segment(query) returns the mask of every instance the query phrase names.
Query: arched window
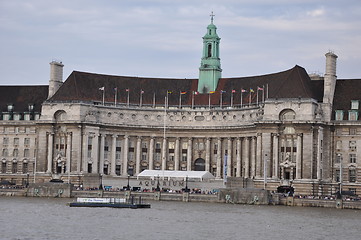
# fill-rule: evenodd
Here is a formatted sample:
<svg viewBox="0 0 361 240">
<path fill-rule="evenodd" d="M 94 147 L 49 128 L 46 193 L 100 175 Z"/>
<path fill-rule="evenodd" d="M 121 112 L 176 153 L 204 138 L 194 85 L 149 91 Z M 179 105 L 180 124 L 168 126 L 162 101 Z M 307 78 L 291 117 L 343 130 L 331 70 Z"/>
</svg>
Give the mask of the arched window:
<svg viewBox="0 0 361 240">
<path fill-rule="evenodd" d="M 283 110 L 280 114 L 280 120 L 283 121 L 290 121 L 295 119 L 296 117 L 296 115 L 294 111 L 290 109 L 285 109 L 287 110 Z"/>
<path fill-rule="evenodd" d="M 60 111 L 55 112 L 54 117 L 56 121 L 63 121 L 67 119 L 67 115 L 65 111 L 61 110 L 58 110 Z"/>
<path fill-rule="evenodd" d="M 212 56 L 212 44 L 208 44 L 208 50 L 207 54 L 208 52 L 207 56 L 210 57 Z"/>
</svg>

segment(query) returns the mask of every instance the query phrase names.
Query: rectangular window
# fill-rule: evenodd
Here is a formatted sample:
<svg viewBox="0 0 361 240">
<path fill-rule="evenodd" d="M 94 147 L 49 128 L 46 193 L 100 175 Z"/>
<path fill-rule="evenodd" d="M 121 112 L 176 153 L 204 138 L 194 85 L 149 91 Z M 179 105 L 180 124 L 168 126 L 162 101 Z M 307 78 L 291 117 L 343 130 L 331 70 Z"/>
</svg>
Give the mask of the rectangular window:
<svg viewBox="0 0 361 240">
<path fill-rule="evenodd" d="M 19 150 L 18 149 L 14 149 L 13 152 L 13 157 L 18 157 L 19 155 Z"/>
<path fill-rule="evenodd" d="M 30 138 L 24 138 L 24 145 L 30 145 Z"/>
<path fill-rule="evenodd" d="M 28 149 L 24 149 L 24 158 L 29 158 L 30 156 L 30 150 Z"/>
<path fill-rule="evenodd" d="M 336 154 L 335 163 L 340 163 L 342 158 L 342 154 L 340 153 L 338 153 Z"/>
<path fill-rule="evenodd" d="M 17 164 L 18 163 L 14 162 L 12 164 L 12 173 L 17 173 Z"/>
<path fill-rule="evenodd" d="M 335 113 L 335 120 L 340 121 L 344 120 L 343 119 L 343 110 L 336 110 Z"/>
<path fill-rule="evenodd" d="M 340 141 L 336 141 L 336 148 L 337 150 L 341 150 L 342 148 L 342 141 L 338 140 Z"/>
<path fill-rule="evenodd" d="M 9 143 L 9 138 L 8 137 L 4 137 L 3 140 L 3 145 L 8 145 Z"/>
<path fill-rule="evenodd" d="M 356 182 L 356 170 L 354 169 L 350 169 L 349 172 L 349 182 Z"/>
<path fill-rule="evenodd" d="M 120 160 L 121 158 L 121 152 L 120 151 L 116 151 L 116 160 Z"/>
<path fill-rule="evenodd" d="M 182 142 L 182 149 L 187 149 L 188 147 L 188 142 Z"/>
<path fill-rule="evenodd" d="M 187 161 L 187 155 L 188 154 L 184 153 L 182 155 L 182 161 Z"/>
<path fill-rule="evenodd" d="M 175 142 L 168 142 L 168 148 L 171 149 L 175 149 Z"/>
<path fill-rule="evenodd" d="M 142 149 L 146 149 L 147 147 L 147 142 L 142 142 L 141 145 Z"/>
<path fill-rule="evenodd" d="M 156 142 L 155 147 L 155 149 L 161 149 L 161 143 L 160 142 Z"/>
<path fill-rule="evenodd" d="M 349 147 L 350 151 L 356 151 L 356 141 L 349 141 Z"/>
<path fill-rule="evenodd" d="M 14 138 L 14 145 L 17 146 L 19 145 L 19 138 Z"/>
<path fill-rule="evenodd" d="M 155 153 L 155 161 L 160 161 L 161 159 L 161 154 L 159 153 Z"/>
<path fill-rule="evenodd" d="M 1 166 L 2 164 L 2 173 L 6 173 L 6 172 L 7 168 L 6 170 L 7 166 L 6 162 L 2 162 Z"/>
<path fill-rule="evenodd" d="M 121 170 L 121 165 L 116 165 L 116 169 L 115 172 L 117 176 L 120 176 Z"/>
<path fill-rule="evenodd" d="M 2 157 L 8 157 L 8 149 L 3 149 L 2 153 Z"/>
<path fill-rule="evenodd" d="M 359 108 L 359 100 L 351 100 L 351 109 L 354 110 L 358 110 Z"/>
<path fill-rule="evenodd" d="M 23 173 L 28 173 L 28 163 L 23 163 Z"/>
<path fill-rule="evenodd" d="M 349 118 L 347 118 L 351 121 L 355 121 L 358 120 L 358 112 L 354 110 L 350 110 L 349 113 Z"/>
<path fill-rule="evenodd" d="M 350 154 L 349 155 L 349 163 L 356 163 L 356 154 L 352 153 Z"/>
<path fill-rule="evenodd" d="M 128 155 L 128 159 L 129 161 L 133 161 L 134 159 L 134 152 L 129 152 Z"/>
<path fill-rule="evenodd" d="M 340 170 L 335 170 L 335 173 L 334 178 L 336 182 L 340 182 Z"/>
<path fill-rule="evenodd" d="M 147 159 L 147 154 L 148 153 L 144 152 L 142 154 L 142 161 L 146 161 Z"/>
</svg>

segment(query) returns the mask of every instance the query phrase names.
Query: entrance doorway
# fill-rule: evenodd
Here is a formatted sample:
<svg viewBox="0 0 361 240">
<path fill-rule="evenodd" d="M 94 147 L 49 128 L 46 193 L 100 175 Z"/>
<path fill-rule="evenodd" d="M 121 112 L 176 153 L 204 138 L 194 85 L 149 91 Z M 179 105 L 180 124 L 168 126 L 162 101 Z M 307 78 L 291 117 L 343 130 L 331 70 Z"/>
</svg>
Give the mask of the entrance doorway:
<svg viewBox="0 0 361 240">
<path fill-rule="evenodd" d="M 201 158 L 199 158 L 195 160 L 194 166 L 194 170 L 197 171 L 205 171 L 205 160 Z"/>
</svg>

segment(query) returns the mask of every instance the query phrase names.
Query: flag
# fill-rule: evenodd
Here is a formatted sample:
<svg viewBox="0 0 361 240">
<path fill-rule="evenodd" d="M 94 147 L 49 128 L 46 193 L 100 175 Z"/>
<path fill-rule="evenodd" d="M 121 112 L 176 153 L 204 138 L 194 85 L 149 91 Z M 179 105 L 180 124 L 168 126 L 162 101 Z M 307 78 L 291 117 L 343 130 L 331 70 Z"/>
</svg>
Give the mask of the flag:
<svg viewBox="0 0 361 240">
<path fill-rule="evenodd" d="M 171 91 L 167 91 L 167 94 L 171 94 L 173 92 Z"/>
<path fill-rule="evenodd" d="M 200 93 L 197 91 L 193 91 L 194 96 L 195 95 L 198 95 Z"/>
<path fill-rule="evenodd" d="M 142 89 L 140 93 L 143 94 L 144 92 Z"/>
<path fill-rule="evenodd" d="M 114 89 L 115 93 L 117 91 L 117 87 L 115 87 Z"/>
<path fill-rule="evenodd" d="M 250 87 L 250 92 L 253 93 L 255 91 L 251 88 Z"/>
<path fill-rule="evenodd" d="M 258 87 L 257 90 L 263 91 L 264 89 L 265 88 Z"/>
<path fill-rule="evenodd" d="M 186 91 L 181 91 L 180 94 L 183 95 L 187 93 Z"/>
<path fill-rule="evenodd" d="M 127 89 L 125 89 L 126 92 L 130 92 L 129 91 L 128 87 Z"/>
<path fill-rule="evenodd" d="M 227 92 L 223 90 L 222 90 L 219 92 L 222 94 Z"/>
<path fill-rule="evenodd" d="M 236 93 L 236 90 L 232 90 L 232 93 Z"/>
<path fill-rule="evenodd" d="M 103 87 L 99 88 L 99 90 L 104 91 L 105 89 L 104 85 Z"/>
<path fill-rule="evenodd" d="M 211 94 L 215 93 L 215 91 L 210 91 L 209 94 Z"/>
<path fill-rule="evenodd" d="M 241 89 L 242 94 L 243 93 L 247 92 L 245 89 Z"/>
</svg>

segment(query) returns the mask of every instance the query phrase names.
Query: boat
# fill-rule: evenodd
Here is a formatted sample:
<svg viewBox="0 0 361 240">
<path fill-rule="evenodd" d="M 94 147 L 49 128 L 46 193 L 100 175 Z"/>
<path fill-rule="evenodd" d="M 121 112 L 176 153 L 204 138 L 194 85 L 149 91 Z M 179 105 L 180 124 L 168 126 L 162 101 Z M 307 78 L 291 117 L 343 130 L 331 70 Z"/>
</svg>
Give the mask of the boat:
<svg viewBox="0 0 361 240">
<path fill-rule="evenodd" d="M 76 201 L 74 202 L 69 203 L 70 208 L 71 207 L 100 207 L 121 208 L 129 208 L 133 209 L 144 208 L 150 208 L 151 206 L 150 204 L 146 203 L 142 203 L 141 197 L 139 197 L 138 201 L 135 201 L 134 197 L 132 197 L 128 200 L 124 198 L 84 198 L 78 197 Z"/>
</svg>

